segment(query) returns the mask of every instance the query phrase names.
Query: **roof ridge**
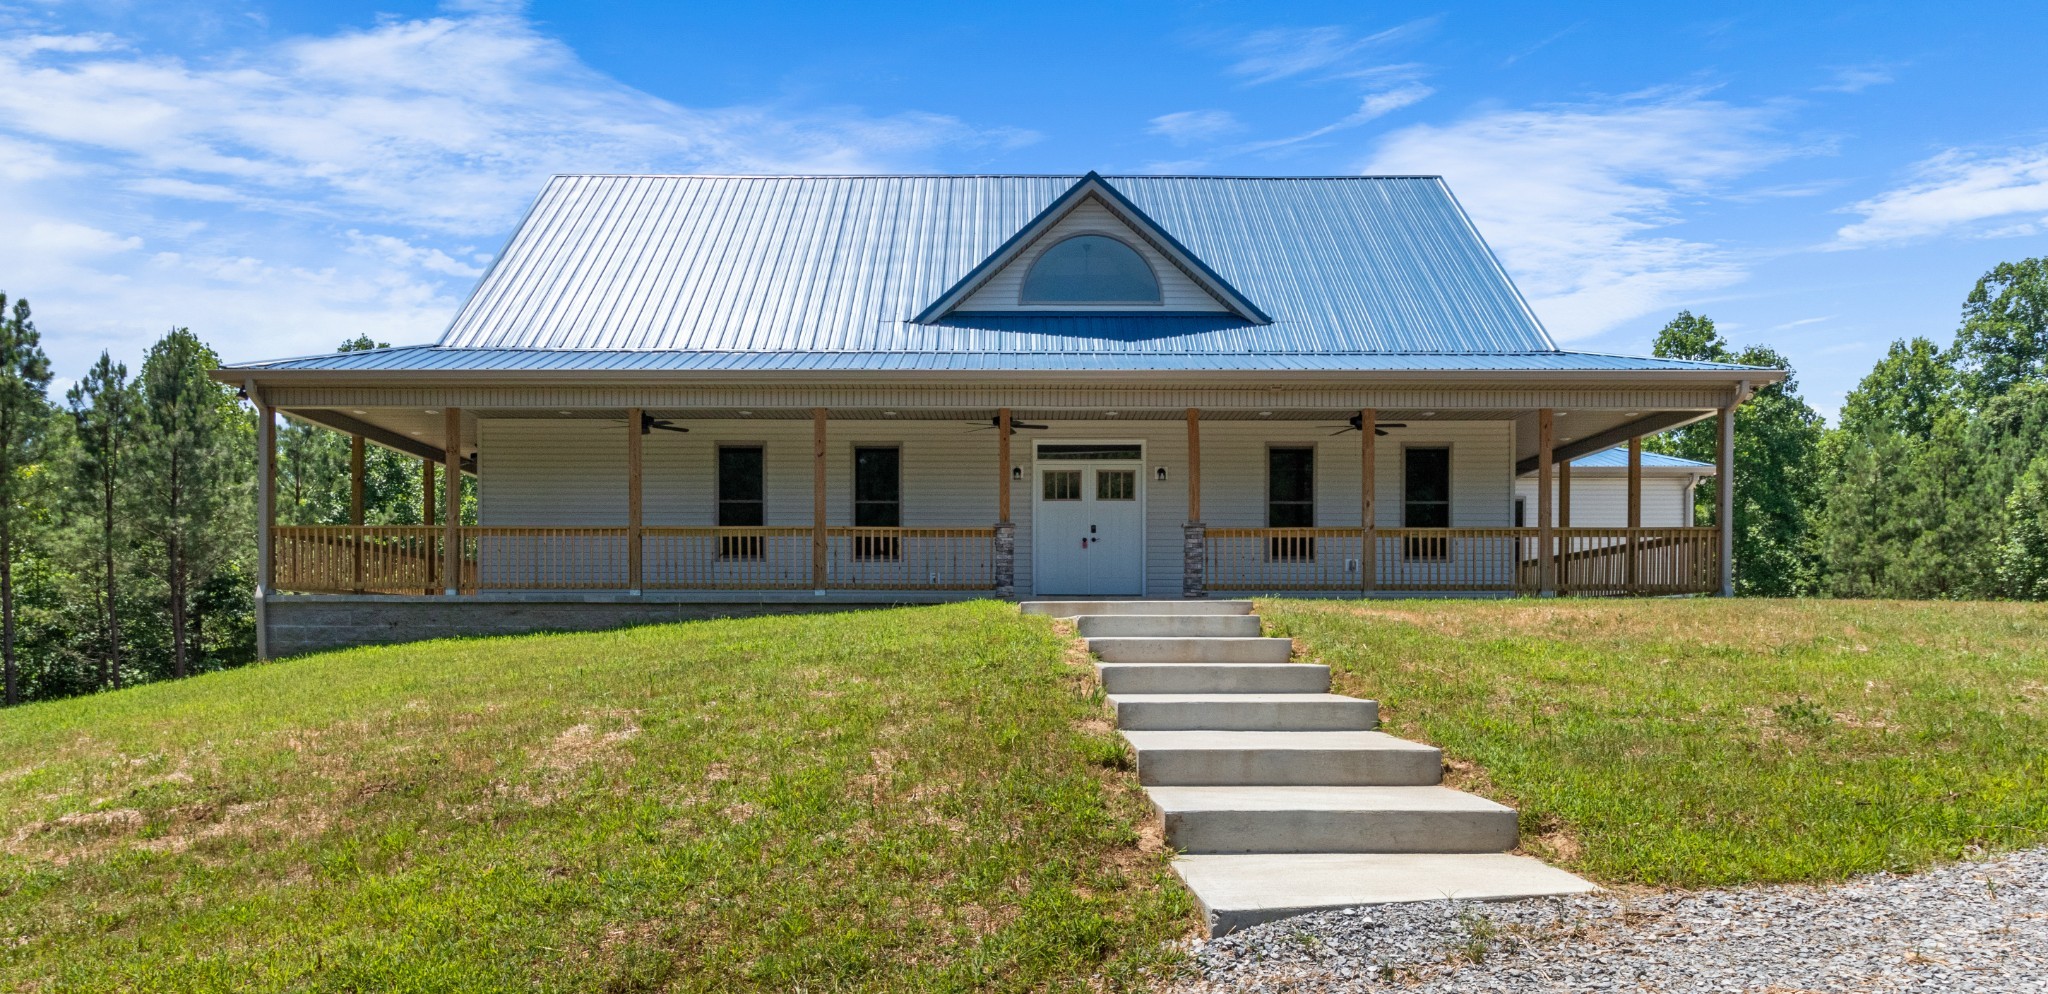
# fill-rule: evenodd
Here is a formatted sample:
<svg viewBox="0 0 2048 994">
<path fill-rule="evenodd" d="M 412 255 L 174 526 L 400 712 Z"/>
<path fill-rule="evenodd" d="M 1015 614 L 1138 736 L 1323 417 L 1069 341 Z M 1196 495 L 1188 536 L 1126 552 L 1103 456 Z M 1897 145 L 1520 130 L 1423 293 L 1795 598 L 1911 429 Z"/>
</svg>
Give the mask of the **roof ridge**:
<svg viewBox="0 0 2048 994">
<path fill-rule="evenodd" d="M 706 173 L 621 172 L 561 172 L 550 174 L 550 178 L 689 179 L 782 180 L 858 179 L 1038 179 L 1079 181 L 1086 173 Z M 1319 174 L 1285 175 L 1163 173 L 1096 173 L 1104 179 L 1138 180 L 1151 179 L 1257 181 L 1441 180 L 1443 174 L 1405 173 L 1371 174 Z"/>
</svg>

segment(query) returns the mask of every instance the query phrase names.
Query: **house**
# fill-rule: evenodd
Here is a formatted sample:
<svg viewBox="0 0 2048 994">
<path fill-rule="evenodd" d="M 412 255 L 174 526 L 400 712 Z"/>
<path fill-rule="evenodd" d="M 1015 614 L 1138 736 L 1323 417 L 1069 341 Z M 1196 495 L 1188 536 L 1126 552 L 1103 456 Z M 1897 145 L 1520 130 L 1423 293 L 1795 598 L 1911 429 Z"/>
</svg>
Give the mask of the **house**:
<svg viewBox="0 0 2048 994">
<path fill-rule="evenodd" d="M 1561 526 L 1540 492 L 1534 520 L 1513 521 L 1517 477 L 1679 425 L 1728 412 L 1782 372 L 1727 364 L 1563 351 L 1556 346 L 1437 176 L 1297 178 L 1106 176 L 561 176 L 553 178 L 437 344 L 236 364 L 217 371 L 260 408 L 260 636 L 266 656 L 352 642 L 718 614 L 977 597 L 1187 597 L 1282 590 L 1314 595 L 1727 592 L 1729 535 L 1711 528 L 1643 526 L 1615 539 Z M 275 413 L 420 457 L 430 526 L 285 527 L 273 525 Z M 477 479 L 476 521 L 457 521 L 459 473 Z M 1725 428 L 1720 507 L 1729 502 Z"/>
<path fill-rule="evenodd" d="M 1557 525 L 1561 527 L 1674 527 L 1695 525 L 1696 488 L 1702 480 L 1715 476 L 1714 465 L 1659 453 L 1637 452 L 1637 472 L 1631 496 L 1630 453 L 1626 447 L 1615 447 L 1567 461 L 1559 461 L 1552 490 Z M 1516 480 L 1514 524 L 1521 526 L 1533 522 L 1538 496 L 1535 470 L 1522 473 Z M 1635 508 L 1635 519 L 1631 521 L 1631 507 Z"/>
</svg>

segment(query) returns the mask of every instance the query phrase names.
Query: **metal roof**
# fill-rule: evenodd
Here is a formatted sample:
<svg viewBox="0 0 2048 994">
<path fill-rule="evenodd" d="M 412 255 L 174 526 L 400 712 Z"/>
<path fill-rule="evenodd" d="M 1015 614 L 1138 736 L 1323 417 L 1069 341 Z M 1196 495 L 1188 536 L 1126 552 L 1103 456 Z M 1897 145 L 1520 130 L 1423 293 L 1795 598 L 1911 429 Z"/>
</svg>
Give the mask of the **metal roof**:
<svg viewBox="0 0 2048 994">
<path fill-rule="evenodd" d="M 1745 373 L 1750 367 L 1676 359 L 1644 358 L 1567 351 L 1456 353 L 1373 352 L 1003 351 L 667 351 L 411 346 L 376 350 L 334 353 L 237 365 L 237 369 L 361 372 L 415 371 L 424 372 L 487 371 L 514 373 L 565 371 L 652 372 L 744 371 L 749 372 L 792 372 L 837 370 L 1001 372 L 1064 371 L 1237 371 L 1428 372 L 1556 371 L 1561 372 L 1672 371 Z M 1084 322 L 1114 322 L 1108 318 L 1087 318 Z"/>
<path fill-rule="evenodd" d="M 1714 475 L 1717 468 L 1712 464 L 1645 450 L 1642 454 L 1642 465 L 1646 471 L 1660 471 Z M 1574 457 L 1571 461 L 1574 471 L 1582 469 L 1612 469 L 1625 470 L 1627 466 L 1627 453 L 1625 447 L 1618 446 L 1587 455 Z"/>
<path fill-rule="evenodd" d="M 1272 320 L 1151 335 L 1057 321 L 916 323 L 913 319 L 1084 178 L 1079 176 L 568 176 L 554 177 L 440 342 L 452 347 L 787 353 L 958 353 L 991 352 L 1160 353 L 1537 352 L 1555 347 L 1439 177 L 1260 178 L 1121 176 L 1102 180 Z"/>
</svg>

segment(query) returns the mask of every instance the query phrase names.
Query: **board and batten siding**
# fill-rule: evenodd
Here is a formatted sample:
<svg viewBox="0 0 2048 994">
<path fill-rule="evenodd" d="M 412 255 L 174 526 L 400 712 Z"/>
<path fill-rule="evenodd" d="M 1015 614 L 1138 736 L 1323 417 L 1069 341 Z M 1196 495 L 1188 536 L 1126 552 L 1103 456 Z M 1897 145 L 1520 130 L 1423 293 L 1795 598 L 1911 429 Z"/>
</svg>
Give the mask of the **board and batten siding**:
<svg viewBox="0 0 2048 994">
<path fill-rule="evenodd" d="M 596 527 L 626 523 L 625 424 L 579 419 L 484 419 L 479 422 L 479 522 L 490 527 Z M 827 430 L 828 525 L 851 525 L 852 453 L 859 445 L 896 446 L 902 450 L 903 525 L 984 527 L 996 522 L 997 465 L 995 432 L 949 421 L 831 421 Z M 808 527 L 812 522 L 812 427 L 808 421 L 780 420 L 689 421 L 687 434 L 656 431 L 643 437 L 643 522 L 650 526 L 708 526 L 716 523 L 715 452 L 720 445 L 761 445 L 764 450 L 767 525 Z M 1359 435 L 1311 421 L 1209 421 L 1202 424 L 1204 522 L 1212 527 L 1263 527 L 1266 523 L 1266 450 L 1277 445 L 1315 448 L 1316 524 L 1328 527 L 1358 526 Z M 1186 432 L 1182 422 L 1049 421 L 1047 431 L 1020 430 L 1012 440 L 1012 460 L 1022 471 L 1011 500 L 1017 532 L 1016 584 L 1020 596 L 1034 594 L 1032 509 L 1037 479 L 1033 458 L 1034 442 L 1138 442 L 1145 446 L 1146 597 L 1180 596 L 1187 479 Z M 1401 526 L 1403 446 L 1447 446 L 1452 450 L 1453 526 L 1496 527 L 1512 523 L 1513 423 L 1466 421 L 1416 425 L 1377 440 L 1377 525 Z"/>
<path fill-rule="evenodd" d="M 1571 486 L 1572 508 L 1571 524 L 1575 527 L 1627 527 L 1627 475 L 1594 474 L 1580 468 L 1574 471 Z M 1693 524 L 1694 477 L 1644 473 L 1642 483 L 1642 523 L 1644 527 L 1681 527 Z M 1525 501 L 1527 525 L 1535 527 L 1539 486 L 1531 473 L 1516 479 L 1516 495 Z M 1558 488 L 1553 479 L 1552 491 L 1554 499 Z"/>
<path fill-rule="evenodd" d="M 1032 245 L 995 274 L 955 309 L 962 312 L 1003 312 L 1040 309 L 1020 304 L 1022 282 L 1033 264 L 1043 252 L 1067 238 L 1082 234 L 1098 234 L 1112 237 L 1130 246 L 1144 258 L 1160 285 L 1162 311 L 1225 312 L 1229 309 L 1092 196 L 1045 232 Z M 1063 304 L 1060 311 L 1131 311 L 1131 304 L 1100 308 Z"/>
</svg>

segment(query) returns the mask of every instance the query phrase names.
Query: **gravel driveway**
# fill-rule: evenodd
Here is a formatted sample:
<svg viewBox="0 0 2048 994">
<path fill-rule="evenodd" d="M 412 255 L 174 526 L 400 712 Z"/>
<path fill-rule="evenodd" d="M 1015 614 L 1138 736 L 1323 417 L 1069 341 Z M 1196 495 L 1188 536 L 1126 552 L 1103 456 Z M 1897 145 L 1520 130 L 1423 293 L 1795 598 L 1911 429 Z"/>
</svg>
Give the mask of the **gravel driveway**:
<svg viewBox="0 0 2048 994">
<path fill-rule="evenodd" d="M 1349 909 L 1273 922 L 1202 944 L 1193 951 L 1200 977 L 1179 986 L 1185 994 L 1231 991 L 1298 992 L 1374 991 L 1451 992 L 1616 991 L 1787 994 L 1825 991 L 2048 992 L 2048 847 L 1906 876 L 1876 875 L 1834 885 L 1773 887 L 1633 896 L 1599 895 L 1498 904 L 1440 903 Z"/>
</svg>

